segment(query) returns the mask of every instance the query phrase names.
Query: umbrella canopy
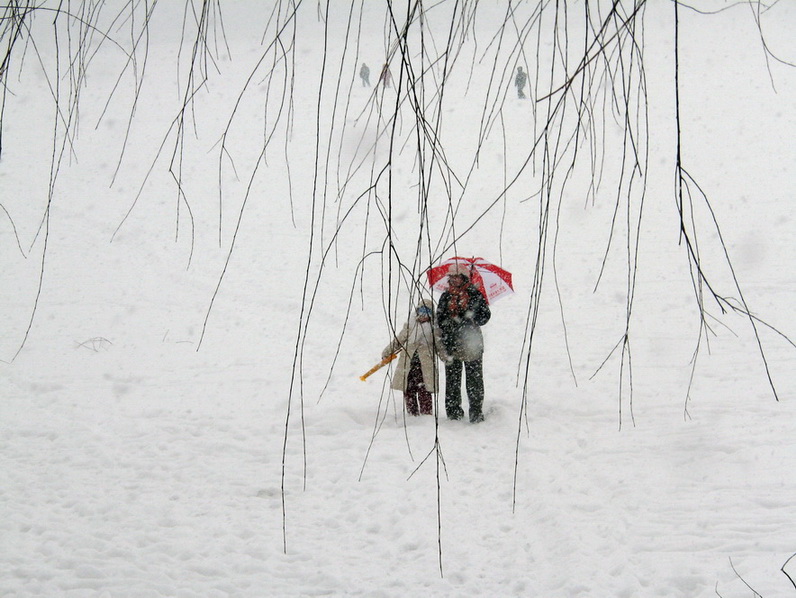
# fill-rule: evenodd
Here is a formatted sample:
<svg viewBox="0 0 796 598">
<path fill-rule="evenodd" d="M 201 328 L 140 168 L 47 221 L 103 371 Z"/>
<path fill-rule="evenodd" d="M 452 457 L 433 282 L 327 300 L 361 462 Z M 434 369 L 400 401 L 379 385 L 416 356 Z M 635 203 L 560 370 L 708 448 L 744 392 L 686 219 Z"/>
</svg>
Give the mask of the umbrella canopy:
<svg viewBox="0 0 796 598">
<path fill-rule="evenodd" d="M 454 257 L 444 261 L 438 266 L 432 268 L 427 271 L 428 282 L 432 289 L 443 292 L 447 287 L 447 281 L 446 277 L 451 265 L 457 264 L 465 268 L 470 274 L 470 281 L 484 296 L 489 304 L 497 299 L 513 292 L 512 279 L 511 273 L 479 257 L 468 258 L 460 257 Z"/>
</svg>

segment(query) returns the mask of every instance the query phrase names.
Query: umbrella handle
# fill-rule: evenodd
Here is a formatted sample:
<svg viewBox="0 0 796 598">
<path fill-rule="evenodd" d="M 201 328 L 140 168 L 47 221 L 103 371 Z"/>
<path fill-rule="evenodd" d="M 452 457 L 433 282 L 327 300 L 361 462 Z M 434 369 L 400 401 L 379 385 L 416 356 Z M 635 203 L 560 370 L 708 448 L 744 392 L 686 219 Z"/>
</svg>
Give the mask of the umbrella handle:
<svg viewBox="0 0 796 598">
<path fill-rule="evenodd" d="M 397 358 L 398 354 L 394 353 L 381 360 L 378 364 L 373 367 L 366 373 L 359 377 L 361 381 L 365 381 L 368 377 L 392 361 Z"/>
</svg>

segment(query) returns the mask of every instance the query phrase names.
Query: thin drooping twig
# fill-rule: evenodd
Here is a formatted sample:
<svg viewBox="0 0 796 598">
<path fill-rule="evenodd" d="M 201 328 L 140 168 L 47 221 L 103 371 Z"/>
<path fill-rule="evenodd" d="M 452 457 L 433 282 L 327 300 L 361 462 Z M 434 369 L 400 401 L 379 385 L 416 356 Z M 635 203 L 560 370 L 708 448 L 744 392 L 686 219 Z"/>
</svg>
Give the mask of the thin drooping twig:
<svg viewBox="0 0 796 598">
<path fill-rule="evenodd" d="M 758 328 L 759 318 L 755 317 L 745 299 L 740 282 L 737 276 L 716 215 L 707 195 L 686 169 L 683 162 L 682 136 L 679 90 L 679 22 L 678 3 L 674 2 L 675 113 L 676 135 L 676 155 L 675 170 L 676 200 L 680 223 L 680 240 L 685 248 L 700 314 L 700 336 L 706 333 L 707 328 L 705 324 L 707 311 L 703 301 L 703 289 L 706 289 L 723 314 L 730 311 L 743 315 L 748 319 L 753 332 L 758 352 L 763 363 L 768 384 L 776 401 L 780 401 L 773 378 L 767 356 Z M 694 218 L 694 209 L 692 187 L 710 215 L 710 221 L 724 256 L 724 261 L 730 274 L 739 302 L 738 306 L 719 292 L 705 270 L 700 257 L 699 246 L 696 234 L 697 228 Z M 695 364 L 698 354 L 700 344 L 698 343 L 693 359 Z M 686 404 L 686 414 L 691 387 L 689 382 Z"/>
<path fill-rule="evenodd" d="M 23 257 L 27 259 L 27 256 L 22 246 L 16 226 L 14 219 L 2 203 L 0 203 L 0 208 L 7 218 L 12 228 L 13 235 L 17 245 L 18 250 Z"/>
<path fill-rule="evenodd" d="M 121 169 L 131 133 L 136 112 L 146 77 L 146 71 L 149 53 L 149 24 L 153 15 L 157 0 L 154 0 L 151 5 L 145 5 L 145 13 L 144 22 L 139 31 L 136 31 L 135 25 L 136 3 L 129 4 L 130 12 L 130 33 L 132 45 L 127 62 L 118 75 L 114 85 L 97 120 L 95 127 L 97 129 L 105 116 L 128 68 L 132 68 L 134 83 L 133 101 L 130 107 L 120 152 L 111 180 L 112 187 Z M 138 47 L 143 43 L 144 48 L 140 68 L 137 57 Z M 121 11 L 114 21 L 121 17 Z M 99 51 L 99 47 L 95 50 L 95 54 Z"/>
<path fill-rule="evenodd" d="M 284 551 L 287 552 L 287 524 L 285 470 L 293 398 L 298 391 L 302 434 L 303 474 L 304 484 L 306 484 L 306 470 L 307 466 L 306 449 L 306 435 L 304 425 L 304 399 L 302 361 L 303 357 L 301 349 L 306 325 L 305 318 L 309 311 L 309 284 L 315 244 L 315 224 L 317 216 L 317 204 L 318 164 L 320 149 L 319 133 L 321 113 L 318 108 L 314 125 L 316 131 L 314 153 L 314 161 L 315 167 L 313 172 L 312 183 L 310 213 L 310 233 L 307 252 L 307 263 L 304 275 L 301 304 L 292 363 L 291 368 L 291 378 L 285 417 L 285 427 L 282 454 L 281 492 L 282 498 L 283 542 Z M 323 97 L 324 85 L 324 74 L 326 70 L 328 39 L 328 30 L 325 28 L 322 65 L 318 86 L 318 102 Z M 298 388 L 295 387 L 298 378 Z"/>
<path fill-rule="evenodd" d="M 268 140 L 266 140 L 257 159 L 247 186 L 245 195 L 240 207 L 236 224 L 224 264 L 206 311 L 197 347 L 197 352 L 203 341 L 212 309 L 221 287 L 234 251 L 236 247 L 237 236 L 243 221 L 245 211 L 257 171 L 264 162 L 268 146 Z M 219 194 L 221 190 L 221 164 L 226 153 L 226 139 L 244 96 L 255 76 L 269 52 L 281 47 L 277 40 L 286 31 L 288 26 L 295 21 L 296 10 L 286 15 L 285 22 L 277 26 L 276 37 L 267 47 L 248 76 L 243 88 L 239 93 L 228 120 L 220 141 L 221 147 L 219 155 Z M 282 92 L 287 95 L 293 91 L 285 87 Z M 219 205 L 221 205 L 221 196 L 219 195 Z"/>
<path fill-rule="evenodd" d="M 754 598 L 762 598 L 762 595 L 757 592 L 740 574 L 735 567 L 732 561 L 732 557 L 729 557 L 730 566 L 735 574 L 738 578 L 753 594 Z"/>
<path fill-rule="evenodd" d="M 85 72 L 84 65 L 71 55 L 72 46 L 68 44 L 67 61 L 69 75 L 67 92 L 62 92 L 61 64 L 63 57 L 59 31 L 61 19 L 65 20 L 65 26 L 68 32 L 73 15 L 58 10 L 53 12 L 54 16 L 52 26 L 55 48 L 53 85 L 47 80 L 54 98 L 53 113 L 52 145 L 47 193 L 47 201 L 42 220 L 31 247 L 43 230 L 43 238 L 38 276 L 37 286 L 26 328 L 18 347 L 11 360 L 13 362 L 19 355 L 25 346 L 29 337 L 36 317 L 44 283 L 49 244 L 50 220 L 55 194 L 56 184 L 67 149 L 72 150 L 72 137 L 77 126 L 80 91 L 84 84 Z M 94 31 L 94 26 L 87 24 L 82 33 L 83 36 Z M 81 38 L 77 45 L 78 49 L 85 47 L 85 36 Z M 66 106 L 62 106 L 64 96 L 69 100 Z M 78 17 L 78 23 L 85 24 Z M 38 59 L 43 63 L 40 54 Z"/>
<path fill-rule="evenodd" d="M 786 570 L 786 568 L 792 559 L 796 558 L 796 553 L 788 558 L 783 564 L 781 568 L 782 573 L 785 575 L 794 587 L 796 590 L 796 581 Z"/>
</svg>

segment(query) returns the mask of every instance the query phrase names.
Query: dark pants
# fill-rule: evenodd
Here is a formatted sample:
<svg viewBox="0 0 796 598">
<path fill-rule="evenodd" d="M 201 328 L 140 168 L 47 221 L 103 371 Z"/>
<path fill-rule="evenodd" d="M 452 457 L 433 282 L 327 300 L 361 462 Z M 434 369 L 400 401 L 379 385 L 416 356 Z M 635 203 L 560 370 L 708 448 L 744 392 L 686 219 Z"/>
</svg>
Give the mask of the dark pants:
<svg viewBox="0 0 796 598">
<path fill-rule="evenodd" d="M 429 414 L 433 414 L 433 404 L 432 395 L 426 388 L 423 377 L 421 363 L 416 353 L 412 358 L 408 376 L 406 389 L 404 392 L 404 398 L 407 412 L 412 415 Z"/>
<path fill-rule="evenodd" d="M 446 415 L 452 419 L 461 419 L 464 414 L 461 404 L 461 381 L 463 365 L 465 370 L 467 395 L 469 404 L 469 416 L 471 421 L 476 420 L 482 417 L 482 409 L 484 397 L 483 368 L 482 358 L 474 361 L 465 362 L 455 360 L 445 366 L 446 382 L 445 397 Z"/>
</svg>

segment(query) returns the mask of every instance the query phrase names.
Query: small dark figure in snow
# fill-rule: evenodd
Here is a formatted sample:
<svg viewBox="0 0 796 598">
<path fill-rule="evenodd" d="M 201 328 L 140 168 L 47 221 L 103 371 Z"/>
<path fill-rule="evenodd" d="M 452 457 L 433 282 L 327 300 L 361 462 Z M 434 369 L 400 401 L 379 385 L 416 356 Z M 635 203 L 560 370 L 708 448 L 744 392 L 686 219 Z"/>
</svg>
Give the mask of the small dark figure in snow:
<svg viewBox="0 0 796 598">
<path fill-rule="evenodd" d="M 410 318 L 399 333 L 382 353 L 383 360 L 394 354 L 399 353 L 398 365 L 393 376 L 391 387 L 403 392 L 406 411 L 412 416 L 433 414 L 433 399 L 432 394 L 437 392 L 439 377 L 435 351 L 441 344 L 438 334 L 433 322 L 433 302 L 423 300 L 416 309 L 414 318 Z"/>
<path fill-rule="evenodd" d="M 369 67 L 363 62 L 360 69 L 359 74 L 362 80 L 363 87 L 369 87 L 370 85 L 369 79 L 370 71 Z"/>
<path fill-rule="evenodd" d="M 518 98 L 522 99 L 526 98 L 524 91 L 525 86 L 527 81 L 527 74 L 523 70 L 521 66 L 518 66 L 515 78 L 515 85 L 517 88 Z"/>
<path fill-rule="evenodd" d="M 379 83 L 383 83 L 385 88 L 390 88 L 391 84 L 391 75 L 388 63 L 385 63 L 381 71 L 379 78 Z"/>
<path fill-rule="evenodd" d="M 457 420 L 465 416 L 461 404 L 461 386 L 462 368 L 465 370 L 470 422 L 477 423 L 484 420 L 483 412 L 484 390 L 482 357 L 484 348 L 483 338 L 480 328 L 488 322 L 491 316 L 490 308 L 485 298 L 477 288 L 470 282 L 467 268 L 458 264 L 453 264 L 448 271 L 448 288 L 439 299 L 437 313 L 437 324 L 440 330 L 442 345 L 439 352 L 445 364 L 446 385 L 445 392 L 445 403 L 447 418 Z"/>
</svg>

